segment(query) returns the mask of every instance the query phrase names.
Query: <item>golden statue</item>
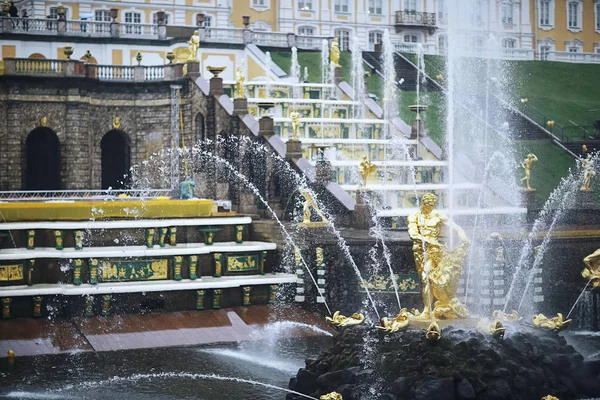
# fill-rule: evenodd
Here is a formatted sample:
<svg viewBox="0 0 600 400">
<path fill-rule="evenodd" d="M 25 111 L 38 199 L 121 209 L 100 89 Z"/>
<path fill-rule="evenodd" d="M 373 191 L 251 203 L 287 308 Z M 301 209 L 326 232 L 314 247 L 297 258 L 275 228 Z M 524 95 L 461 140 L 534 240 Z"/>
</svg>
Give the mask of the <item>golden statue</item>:
<svg viewBox="0 0 600 400">
<path fill-rule="evenodd" d="M 308 189 L 298 189 L 305 199 L 303 206 L 303 221 L 298 225 L 308 227 L 322 227 L 326 226 L 328 222 L 321 210 L 319 209 L 317 204 L 311 193 Z M 319 221 L 311 221 L 311 209 L 315 211 L 321 220 Z"/>
<path fill-rule="evenodd" d="M 433 194 L 426 194 L 422 197 L 420 210 L 408 217 L 408 233 L 413 242 L 413 251 L 417 271 L 421 277 L 423 288 L 422 293 L 424 309 L 417 319 L 430 319 L 430 309 L 432 309 L 436 318 L 452 319 L 469 317 L 466 308 L 458 299 L 456 295 L 459 280 L 467 253 L 469 242 L 463 230 L 457 225 L 450 222 L 447 216 L 434 210 L 437 203 L 437 197 Z M 442 229 L 446 227 L 453 229 L 457 232 L 460 242 L 456 249 L 450 250 L 438 240 L 442 234 Z M 432 299 L 437 299 L 434 304 L 431 304 Z"/>
<path fill-rule="evenodd" d="M 341 67 L 340 62 L 339 64 L 340 58 L 340 51 L 339 44 L 336 37 L 332 41 L 330 48 L 330 62 L 333 63 L 334 67 Z"/>
<path fill-rule="evenodd" d="M 380 326 L 376 326 L 376 330 L 377 329 L 390 333 L 395 332 L 408 326 L 410 321 L 411 314 L 408 312 L 406 308 L 402 308 L 396 317 L 391 319 L 384 317 L 381 320 Z"/>
<path fill-rule="evenodd" d="M 441 330 L 439 326 L 436 322 L 432 322 L 429 326 L 426 331 L 426 338 L 429 340 L 439 340 L 441 337 Z"/>
<path fill-rule="evenodd" d="M 359 165 L 360 174 L 361 176 L 361 182 L 359 186 L 360 188 L 365 187 L 367 182 L 368 176 L 375 172 L 377 167 L 371 161 L 370 162 L 366 156 L 363 156 L 362 160 Z"/>
<path fill-rule="evenodd" d="M 196 29 L 188 42 L 189 54 L 190 52 L 189 57 L 187 61 L 197 61 L 197 54 L 199 47 L 200 43 L 200 39 L 198 31 Z"/>
<path fill-rule="evenodd" d="M 594 288 L 600 287 L 600 267 L 599 269 L 600 261 L 600 249 L 597 249 L 596 251 L 589 255 L 585 257 L 583 261 L 586 267 L 583 269 L 581 274 L 583 278 L 587 279 L 592 284 Z"/>
<path fill-rule="evenodd" d="M 521 318 L 517 311 L 515 310 L 511 310 L 513 311 L 509 314 L 505 313 L 504 312 L 500 310 L 495 310 L 492 315 L 495 319 L 507 321 L 519 321 Z"/>
<path fill-rule="evenodd" d="M 348 317 L 341 315 L 340 311 L 336 311 L 332 317 L 326 317 L 326 321 L 335 326 L 343 327 L 348 326 L 354 326 L 359 325 L 364 323 L 365 318 L 363 314 L 359 313 L 355 313 Z"/>
<path fill-rule="evenodd" d="M 245 76 L 243 74 L 243 70 L 244 62 L 242 61 L 240 65 L 236 70 L 236 80 L 235 89 L 236 95 L 235 93 L 235 98 L 245 98 L 245 88 L 244 84 L 245 80 Z"/>
<path fill-rule="evenodd" d="M 596 176 L 596 173 L 594 169 L 594 162 L 592 158 L 591 154 L 588 154 L 587 158 L 582 160 L 582 165 L 584 172 L 584 176 L 583 183 L 581 189 L 583 191 L 591 191 L 590 183 L 592 177 Z"/>
<path fill-rule="evenodd" d="M 551 395 L 547 395 L 540 399 L 543 400 L 558 400 L 560 399 Z"/>
<path fill-rule="evenodd" d="M 290 117 L 292 122 L 292 138 L 289 140 L 297 141 L 298 139 L 297 135 L 298 133 L 299 125 L 299 121 L 300 115 L 297 110 L 295 110 L 290 113 Z"/>
<path fill-rule="evenodd" d="M 48 117 L 45 116 L 41 117 L 40 122 L 41 126 L 43 127 L 47 127 L 47 118 Z"/>
<path fill-rule="evenodd" d="M 113 129 L 120 129 L 121 125 L 120 121 L 120 117 L 119 116 L 115 116 L 113 120 Z"/>
<path fill-rule="evenodd" d="M 551 330 L 558 332 L 564 330 L 572 321 L 571 319 L 565 320 L 562 314 L 558 312 L 557 317 L 548 319 L 545 315 L 541 314 L 535 315 L 532 319 L 533 325 L 536 327 Z"/>
<path fill-rule="evenodd" d="M 331 393 L 324 395 L 320 396 L 319 400 L 343 400 L 343 399 L 342 395 L 336 392 L 331 392 Z"/>
<path fill-rule="evenodd" d="M 297 266 L 300 266 L 302 263 L 301 252 L 299 248 L 297 247 L 295 247 L 294 252 L 295 262 Z"/>
<path fill-rule="evenodd" d="M 525 175 L 526 176 L 521 179 L 520 178 L 520 183 L 524 183 L 522 182 L 525 181 L 527 186 L 527 190 L 535 190 L 530 187 L 531 169 L 533 165 L 534 162 L 538 161 L 538 158 L 532 153 L 530 153 L 522 163 L 522 167 L 523 167 L 525 171 Z"/>
</svg>

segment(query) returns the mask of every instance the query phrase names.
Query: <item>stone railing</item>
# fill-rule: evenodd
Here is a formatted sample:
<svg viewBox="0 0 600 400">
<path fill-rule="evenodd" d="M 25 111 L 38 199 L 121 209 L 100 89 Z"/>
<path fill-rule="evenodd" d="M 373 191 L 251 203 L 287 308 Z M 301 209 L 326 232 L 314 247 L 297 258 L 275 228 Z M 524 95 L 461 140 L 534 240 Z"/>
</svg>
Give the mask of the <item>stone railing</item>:
<svg viewBox="0 0 600 400">
<path fill-rule="evenodd" d="M 89 21 L 71 20 L 66 20 L 66 33 L 71 35 L 88 36 L 101 36 L 105 37 L 110 36 L 111 32 L 110 28 L 111 24 L 110 22 Z"/>
<path fill-rule="evenodd" d="M 214 42 L 237 43 L 244 43 L 244 29 L 228 28 L 204 28 L 204 36 L 203 40 L 207 42 Z"/>
<path fill-rule="evenodd" d="M 398 41 L 393 41 L 392 43 L 395 49 L 395 51 L 405 53 L 417 53 L 420 46 L 423 54 L 437 54 L 437 47 L 435 44 L 421 43 L 410 43 Z"/>
<path fill-rule="evenodd" d="M 547 57 L 544 59 L 551 61 L 567 62 L 576 63 L 600 63 L 600 53 L 567 52 L 563 51 L 552 51 L 547 53 Z"/>
<path fill-rule="evenodd" d="M 159 24 L 148 24 L 126 23 L 119 23 L 120 37 L 149 37 L 153 38 L 158 37 L 159 33 Z"/>
<path fill-rule="evenodd" d="M 436 14 L 432 13 L 412 11 L 396 11 L 395 19 L 396 25 L 414 26 L 433 27 L 436 25 Z"/>
<path fill-rule="evenodd" d="M 4 61 L 4 75 L 47 76 L 53 76 L 60 77 L 64 76 L 73 77 L 77 77 L 107 81 L 136 82 L 155 81 L 170 81 L 183 78 L 183 64 L 171 64 L 152 66 L 127 66 L 105 65 L 89 64 L 82 61 L 74 60 L 40 60 L 28 59 L 6 58 Z"/>
</svg>

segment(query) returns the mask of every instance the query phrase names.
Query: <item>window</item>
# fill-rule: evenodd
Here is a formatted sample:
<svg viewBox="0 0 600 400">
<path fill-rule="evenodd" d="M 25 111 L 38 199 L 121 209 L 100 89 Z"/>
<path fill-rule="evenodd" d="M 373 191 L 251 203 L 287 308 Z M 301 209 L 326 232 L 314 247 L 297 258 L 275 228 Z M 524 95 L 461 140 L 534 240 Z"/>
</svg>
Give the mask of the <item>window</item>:
<svg viewBox="0 0 600 400">
<path fill-rule="evenodd" d="M 270 0 L 250 0 L 250 7 L 258 11 L 263 11 L 269 9 L 271 4 L 270 5 Z"/>
<path fill-rule="evenodd" d="M 311 0 L 298 0 L 298 9 L 301 10 L 312 10 L 313 8 L 313 1 Z"/>
<path fill-rule="evenodd" d="M 473 23 L 476 24 L 481 24 L 482 22 L 482 16 L 483 12 L 482 7 L 482 0 L 475 0 L 473 6 L 471 17 Z"/>
<path fill-rule="evenodd" d="M 212 16 L 210 16 L 204 15 L 204 18 L 202 23 L 201 24 L 198 20 L 198 18 L 196 15 L 196 26 L 200 27 L 203 26 L 207 28 L 211 27 L 212 25 Z"/>
<path fill-rule="evenodd" d="M 550 20 L 550 0 L 541 0 L 540 3 L 540 25 L 544 25 L 546 26 L 551 25 Z"/>
<path fill-rule="evenodd" d="M 266 7 L 265 0 L 252 0 L 252 6 L 257 7 Z"/>
<path fill-rule="evenodd" d="M 335 31 L 335 37 L 337 38 L 340 48 L 341 51 L 345 51 L 349 50 L 350 46 L 350 31 L 342 29 L 338 29 L 336 30 Z"/>
<path fill-rule="evenodd" d="M 516 46 L 516 40 L 514 39 L 503 39 L 502 42 L 502 47 L 505 48 L 510 49 L 514 49 Z"/>
<path fill-rule="evenodd" d="M 568 51 L 571 53 L 575 53 L 579 52 L 579 48 L 575 46 L 570 46 L 572 47 L 569 47 Z"/>
<path fill-rule="evenodd" d="M 485 42 L 485 39 L 482 37 L 476 36 L 471 39 L 471 42 L 472 46 L 477 47 L 483 47 Z"/>
<path fill-rule="evenodd" d="M 383 43 L 382 42 L 382 36 L 383 36 L 382 32 L 369 32 L 368 38 L 369 42 L 369 51 L 373 51 L 375 47 L 375 45 Z"/>
<path fill-rule="evenodd" d="M 567 4 L 567 10 L 568 28 L 580 28 L 579 7 L 579 3 L 574 1 L 572 1 Z"/>
<path fill-rule="evenodd" d="M 159 22 L 158 13 L 154 13 L 153 16 L 153 24 L 158 24 Z M 165 25 L 168 25 L 170 20 L 170 18 L 169 14 L 165 13 L 164 15 Z"/>
<path fill-rule="evenodd" d="M 540 49 L 540 57 L 542 61 L 548 60 L 548 57 L 551 50 L 551 47 L 549 46 L 541 46 Z"/>
<path fill-rule="evenodd" d="M 594 28 L 598 31 L 600 31 L 600 1 L 597 1 L 595 5 L 595 24 L 596 28 Z"/>
<path fill-rule="evenodd" d="M 58 7 L 50 7 L 48 17 L 52 19 L 58 19 Z M 69 9 L 65 7 L 66 15 L 65 14 L 66 19 L 69 19 L 69 15 L 70 11 Z"/>
<path fill-rule="evenodd" d="M 440 53 L 445 53 L 447 50 L 447 38 L 445 35 L 441 35 L 438 39 L 438 45 Z"/>
<path fill-rule="evenodd" d="M 94 13 L 94 20 L 100 22 L 111 22 L 112 20 L 111 15 L 109 10 L 96 10 Z"/>
<path fill-rule="evenodd" d="M 312 27 L 299 27 L 298 30 L 298 35 L 305 36 L 314 36 L 314 28 Z"/>
<path fill-rule="evenodd" d="M 407 12 L 416 12 L 417 9 L 416 4 L 416 0 L 404 0 L 404 11 Z"/>
<path fill-rule="evenodd" d="M 141 34 L 142 31 L 141 26 L 136 26 L 133 24 L 141 24 L 141 13 L 135 12 L 125 12 L 125 33 L 130 34 Z"/>
<path fill-rule="evenodd" d="M 415 34 L 405 34 L 403 38 L 405 43 L 417 43 L 418 41 L 418 36 Z"/>
<path fill-rule="evenodd" d="M 382 15 L 383 1 L 384 0 L 369 0 L 368 3 L 368 10 L 369 14 L 374 15 Z"/>
<path fill-rule="evenodd" d="M 334 11 L 337 13 L 348 13 L 349 11 L 349 0 L 335 0 L 334 7 Z"/>
<path fill-rule="evenodd" d="M 503 3 L 502 6 L 502 23 L 508 25 L 512 25 L 513 23 L 514 8 L 512 3 Z"/>
<path fill-rule="evenodd" d="M 437 16 L 440 21 L 445 21 L 446 19 L 446 4 L 445 0 L 438 0 L 437 7 Z"/>
</svg>

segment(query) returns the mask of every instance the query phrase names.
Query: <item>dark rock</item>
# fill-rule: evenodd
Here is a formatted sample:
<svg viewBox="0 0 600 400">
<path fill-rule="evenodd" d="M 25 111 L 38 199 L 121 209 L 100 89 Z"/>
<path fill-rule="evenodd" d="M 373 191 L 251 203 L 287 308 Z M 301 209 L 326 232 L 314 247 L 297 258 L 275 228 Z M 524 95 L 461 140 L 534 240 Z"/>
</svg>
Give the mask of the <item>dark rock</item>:
<svg viewBox="0 0 600 400">
<path fill-rule="evenodd" d="M 432 399 L 441 400 L 454 400 L 454 380 L 451 378 L 445 378 L 447 379 L 442 379 L 426 381 L 416 388 L 415 395 L 417 400 L 428 400 Z"/>
<path fill-rule="evenodd" d="M 389 393 L 385 393 L 381 396 L 381 400 L 399 400 L 399 397 L 394 394 Z"/>
<path fill-rule="evenodd" d="M 343 399 L 349 399 L 352 395 L 354 393 L 355 387 L 354 385 L 349 384 L 346 384 L 339 386 L 335 391 L 340 394 L 341 394 Z"/>
<path fill-rule="evenodd" d="M 505 380 L 501 379 L 495 379 L 490 382 L 489 386 L 485 393 L 484 400 L 507 400 L 511 398 L 511 390 L 509 384 Z"/>
<path fill-rule="evenodd" d="M 346 370 L 339 370 L 337 371 L 331 372 L 320 375 L 317 379 L 317 383 L 322 386 L 326 388 L 329 392 L 334 390 L 343 383 L 344 377 L 346 374 Z"/>
<path fill-rule="evenodd" d="M 476 399 L 475 391 L 473 387 L 469 381 L 465 379 L 462 379 L 455 385 L 456 397 L 457 400 L 471 400 Z"/>
<path fill-rule="evenodd" d="M 356 375 L 361 371 L 360 367 L 356 366 L 355 367 L 351 367 L 345 370 L 345 373 L 343 377 L 342 383 L 347 384 L 351 384 L 356 383 L 358 379 Z"/>
<path fill-rule="evenodd" d="M 301 393 L 308 394 L 315 392 L 318 389 L 317 376 L 316 374 L 306 369 L 302 369 L 298 372 L 296 384 L 294 389 L 291 389 Z"/>
<path fill-rule="evenodd" d="M 407 397 L 410 392 L 410 387 L 407 378 L 403 377 L 398 377 L 400 378 L 395 379 L 392 383 L 388 388 L 387 391 L 393 394 L 403 397 Z"/>
</svg>

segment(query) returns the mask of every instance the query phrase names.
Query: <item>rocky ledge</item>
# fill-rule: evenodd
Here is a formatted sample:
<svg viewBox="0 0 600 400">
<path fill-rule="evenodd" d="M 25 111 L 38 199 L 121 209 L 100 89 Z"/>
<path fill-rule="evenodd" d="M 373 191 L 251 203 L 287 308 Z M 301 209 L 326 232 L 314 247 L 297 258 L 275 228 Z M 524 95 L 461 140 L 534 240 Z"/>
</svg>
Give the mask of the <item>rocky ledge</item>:
<svg viewBox="0 0 600 400">
<path fill-rule="evenodd" d="M 306 367 L 299 370 L 298 375 L 290 380 L 289 389 L 318 398 L 322 395 L 334 391 L 342 394 L 344 400 L 375 399 L 457 400 L 480 399 L 489 400 L 512 399 L 538 399 L 549 394 L 562 400 L 600 397 L 600 361 L 588 361 L 559 335 L 548 331 L 528 330 L 512 333 L 508 330 L 505 339 L 497 339 L 474 330 L 465 330 L 449 327 L 443 330 L 441 339 L 434 342 L 425 339 L 424 330 L 411 328 L 392 334 L 385 334 L 364 326 L 345 328 L 334 336 L 333 347 L 316 359 L 306 360 Z M 305 397 L 289 394 L 286 400 L 301 400 Z"/>
</svg>

